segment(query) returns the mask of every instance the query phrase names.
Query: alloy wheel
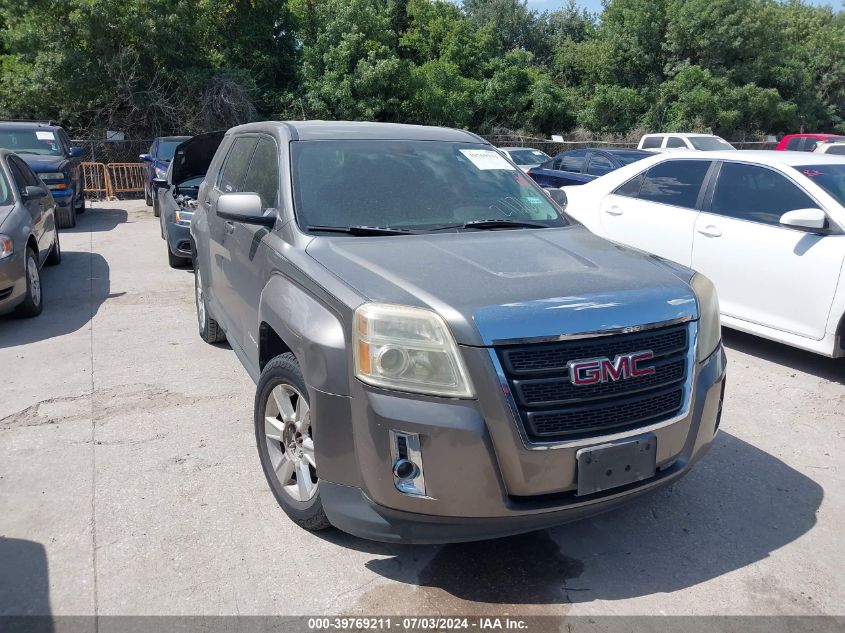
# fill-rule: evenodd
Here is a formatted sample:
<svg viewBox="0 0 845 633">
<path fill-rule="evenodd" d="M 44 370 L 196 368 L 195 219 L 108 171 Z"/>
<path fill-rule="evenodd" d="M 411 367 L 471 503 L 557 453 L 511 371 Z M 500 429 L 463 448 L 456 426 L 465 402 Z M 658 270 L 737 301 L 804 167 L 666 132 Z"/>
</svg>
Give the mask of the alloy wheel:
<svg viewBox="0 0 845 633">
<path fill-rule="evenodd" d="M 294 386 L 283 383 L 274 387 L 267 399 L 265 407 L 265 435 L 272 469 L 283 491 L 295 501 L 306 502 L 312 499 L 317 492 L 318 485 L 311 425 L 310 408 L 306 400 Z"/>
<path fill-rule="evenodd" d="M 39 306 L 41 302 L 41 292 L 40 277 L 37 263 L 33 257 L 27 258 L 27 273 L 29 281 L 31 297 L 32 301 L 35 306 Z"/>
</svg>

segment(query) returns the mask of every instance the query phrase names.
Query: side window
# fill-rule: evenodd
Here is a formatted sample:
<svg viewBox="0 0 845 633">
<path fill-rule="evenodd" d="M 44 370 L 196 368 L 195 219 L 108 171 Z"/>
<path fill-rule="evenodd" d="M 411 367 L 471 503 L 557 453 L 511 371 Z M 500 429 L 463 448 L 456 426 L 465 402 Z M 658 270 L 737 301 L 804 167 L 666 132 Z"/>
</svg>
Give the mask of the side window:
<svg viewBox="0 0 845 633">
<path fill-rule="evenodd" d="M 229 151 L 218 181 L 218 189 L 224 193 L 230 193 L 240 191 L 240 186 L 242 182 L 258 140 L 256 137 L 238 137 L 234 141 Z"/>
<path fill-rule="evenodd" d="M 261 138 L 258 143 L 248 170 L 243 182 L 242 191 L 258 193 L 261 197 L 264 209 L 278 206 L 279 173 L 278 162 L 278 153 L 276 144 L 273 140 L 266 138 Z"/>
<path fill-rule="evenodd" d="M 613 193 L 617 195 L 634 198 L 638 197 L 643 179 L 643 174 L 641 174 L 627 182 L 618 188 Z"/>
<path fill-rule="evenodd" d="M 610 159 L 603 155 L 599 154 L 593 154 L 589 161 L 586 173 L 591 175 L 600 176 L 610 172 L 614 170 L 614 167 Z"/>
<path fill-rule="evenodd" d="M 804 139 L 801 137 L 795 137 L 790 139 L 787 144 L 786 149 L 790 151 L 800 151 L 802 143 Z"/>
<path fill-rule="evenodd" d="M 781 216 L 788 211 L 805 208 L 818 208 L 817 204 L 795 184 L 776 171 L 759 166 L 736 163 L 725 163 L 722 167 L 715 187 L 711 209 L 712 213 L 740 219 L 777 225 Z"/>
<path fill-rule="evenodd" d="M 68 153 L 71 146 L 71 142 L 67 134 L 64 129 L 60 128 L 58 130 L 58 137 L 60 141 L 63 146 L 63 152 Z"/>
<path fill-rule="evenodd" d="M 657 164 L 646 172 L 639 195 L 640 199 L 687 208 L 695 208 L 701 187 L 711 162 L 702 160 L 670 160 Z"/>
<path fill-rule="evenodd" d="M 13 182 L 14 187 L 23 194 L 26 186 L 26 179 L 16 161 L 9 159 L 9 167 L 12 174 Z"/>
<path fill-rule="evenodd" d="M 560 165 L 557 169 L 564 171 L 575 172 L 581 172 L 585 163 L 587 155 L 586 150 L 573 150 L 575 151 L 568 152 L 560 157 L 561 161 Z"/>
<path fill-rule="evenodd" d="M 829 147 L 826 153 L 830 154 L 839 155 L 845 155 L 845 143 L 839 143 L 841 144 L 836 144 Z"/>
<path fill-rule="evenodd" d="M 805 143 L 802 149 L 804 151 L 813 152 L 816 148 L 818 144 L 818 139 L 810 138 L 809 137 L 805 139 Z"/>
<path fill-rule="evenodd" d="M 642 143 L 642 149 L 653 149 L 660 148 L 662 144 L 663 136 L 652 136 L 644 139 Z"/>
<path fill-rule="evenodd" d="M 666 145 L 667 148 L 687 148 L 687 146 L 682 138 L 679 137 L 669 136 Z"/>
<path fill-rule="evenodd" d="M 39 186 L 39 178 L 25 162 L 16 157 L 9 157 L 10 164 L 19 176 L 20 180 L 18 180 L 17 174 L 15 179 L 21 183 L 21 189 L 27 186 Z"/>
</svg>

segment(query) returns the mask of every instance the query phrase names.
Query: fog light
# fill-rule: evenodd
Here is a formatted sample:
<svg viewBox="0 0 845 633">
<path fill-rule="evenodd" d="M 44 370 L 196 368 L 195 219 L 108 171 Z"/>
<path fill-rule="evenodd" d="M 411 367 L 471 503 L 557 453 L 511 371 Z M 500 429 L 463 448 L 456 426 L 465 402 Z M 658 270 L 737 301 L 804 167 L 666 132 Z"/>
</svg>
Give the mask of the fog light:
<svg viewBox="0 0 845 633">
<path fill-rule="evenodd" d="M 400 431 L 390 430 L 391 439 L 392 469 L 395 487 L 402 493 L 417 496 L 426 496 L 425 485 L 419 435 Z"/>
</svg>

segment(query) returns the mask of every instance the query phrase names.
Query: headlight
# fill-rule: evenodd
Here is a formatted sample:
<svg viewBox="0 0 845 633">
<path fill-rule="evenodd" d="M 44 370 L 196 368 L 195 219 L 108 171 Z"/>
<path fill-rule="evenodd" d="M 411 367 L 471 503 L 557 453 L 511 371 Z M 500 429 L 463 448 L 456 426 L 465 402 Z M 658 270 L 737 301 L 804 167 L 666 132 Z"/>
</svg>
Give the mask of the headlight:
<svg viewBox="0 0 845 633">
<path fill-rule="evenodd" d="M 699 310 L 699 324 L 697 358 L 699 362 L 711 355 L 718 345 L 721 339 L 721 333 L 720 314 L 717 294 L 711 280 L 697 272 L 691 280 L 690 284 L 697 297 Z"/>
<path fill-rule="evenodd" d="M 194 213 L 180 209 L 175 212 L 173 218 L 175 223 L 182 226 L 190 226 L 191 220 Z"/>
<path fill-rule="evenodd" d="M 368 303 L 361 306 L 355 312 L 353 328 L 353 351 L 356 377 L 369 384 L 398 390 L 450 397 L 471 398 L 474 393 L 469 377 L 454 340 L 444 320 L 433 311 L 420 308 L 387 304 Z"/>
<path fill-rule="evenodd" d="M 154 170 L 155 173 L 157 178 L 165 178 L 166 176 L 166 169 L 158 168 L 160 167 L 155 167 Z"/>
<path fill-rule="evenodd" d="M 3 259 L 13 254 L 13 243 L 11 238 L 5 235 L 0 234 L 0 259 Z"/>
<path fill-rule="evenodd" d="M 45 172 L 37 174 L 43 181 L 53 180 L 60 180 L 65 181 L 65 175 L 61 172 Z"/>
</svg>

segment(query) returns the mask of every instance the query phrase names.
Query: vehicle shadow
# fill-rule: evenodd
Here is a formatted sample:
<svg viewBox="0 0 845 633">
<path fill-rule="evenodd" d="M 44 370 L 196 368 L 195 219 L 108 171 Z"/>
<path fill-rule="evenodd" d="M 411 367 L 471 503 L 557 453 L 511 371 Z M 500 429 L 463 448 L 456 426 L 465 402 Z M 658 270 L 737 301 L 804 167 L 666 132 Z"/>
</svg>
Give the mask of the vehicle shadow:
<svg viewBox="0 0 845 633">
<path fill-rule="evenodd" d="M 34 318 L 17 318 L 12 315 L 0 316 L 0 349 L 24 345 L 67 334 L 79 330 L 91 320 L 105 300 L 125 293 L 110 294 L 109 264 L 98 253 L 63 251 L 61 265 L 54 267 L 43 267 L 41 278 L 44 307 L 42 314 Z"/>
<path fill-rule="evenodd" d="M 723 328 L 723 341 L 726 347 L 780 365 L 805 373 L 834 382 L 845 384 L 845 359 L 834 359 L 810 352 L 798 349 L 784 344 L 727 328 Z"/>
<path fill-rule="evenodd" d="M 31 541 L 0 536 L 0 616 L 0 630 L 21 630 L 34 633 L 52 633 L 53 629 L 49 592 L 49 576 L 46 550 L 42 544 Z"/>
<path fill-rule="evenodd" d="M 60 229 L 60 233 L 72 233 L 105 232 L 113 230 L 117 225 L 128 222 L 128 213 L 125 209 L 96 207 L 97 208 L 88 208 L 85 213 L 77 215 L 77 223 L 75 227 L 70 228 Z"/>
<path fill-rule="evenodd" d="M 338 533 L 326 536 L 342 545 L 385 556 L 365 563 L 368 568 L 386 578 L 422 588 L 438 588 L 439 601 L 451 595 L 461 609 L 470 603 L 517 604 L 556 604 L 623 599 L 679 591 L 758 562 L 813 529 L 824 492 L 818 484 L 771 455 L 727 433 L 721 431 L 708 455 L 682 480 L 621 510 L 549 530 L 509 538 L 437 547 L 369 543 Z M 374 605 L 380 597 L 369 597 Z"/>
</svg>

